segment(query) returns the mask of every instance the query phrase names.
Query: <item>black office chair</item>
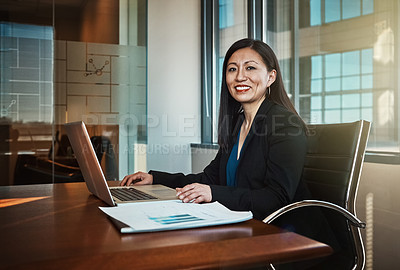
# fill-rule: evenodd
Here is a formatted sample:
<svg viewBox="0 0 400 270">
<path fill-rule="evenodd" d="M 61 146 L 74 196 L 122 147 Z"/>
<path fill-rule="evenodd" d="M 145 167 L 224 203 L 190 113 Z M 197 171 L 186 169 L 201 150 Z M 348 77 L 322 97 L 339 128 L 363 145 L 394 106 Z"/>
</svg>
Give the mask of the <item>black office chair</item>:
<svg viewBox="0 0 400 270">
<path fill-rule="evenodd" d="M 352 123 L 336 124 L 308 125 L 308 148 L 303 175 L 303 180 L 311 192 L 313 200 L 306 200 L 293 203 L 276 211 L 264 219 L 264 222 L 269 224 L 280 219 L 291 212 L 312 210 L 308 206 L 316 206 L 320 208 L 335 237 L 340 248 L 327 258 L 319 260 L 317 265 L 313 265 L 312 269 L 363 269 L 365 262 L 365 252 L 359 228 L 365 228 L 366 224 L 362 222 L 356 217 L 355 208 L 355 201 L 367 143 L 370 129 L 370 123 L 363 120 Z M 273 265 L 269 266 L 274 269 Z"/>
<path fill-rule="evenodd" d="M 100 163 L 101 163 L 103 156 L 105 157 L 105 163 L 106 167 L 104 172 L 107 180 L 118 180 L 118 174 L 116 164 L 116 159 L 113 146 L 109 138 L 108 138 L 104 136 L 92 136 L 91 138 L 91 142 L 94 148 L 97 157 Z"/>
<path fill-rule="evenodd" d="M 29 154 L 25 155 L 18 155 L 14 176 L 14 185 L 40 184 L 55 183 L 82 182 L 84 181 L 82 174 L 76 159 L 75 158 L 68 137 L 64 133 L 59 140 L 59 132 L 57 132 L 55 138 L 54 146 L 55 150 L 55 160 L 53 160 L 53 146 L 51 147 L 47 158 Z M 105 155 L 105 163 L 106 167 L 105 174 L 107 180 L 117 180 L 118 175 L 114 150 L 109 138 L 103 136 L 92 136 L 91 141 L 97 157 L 100 163 Z"/>
</svg>

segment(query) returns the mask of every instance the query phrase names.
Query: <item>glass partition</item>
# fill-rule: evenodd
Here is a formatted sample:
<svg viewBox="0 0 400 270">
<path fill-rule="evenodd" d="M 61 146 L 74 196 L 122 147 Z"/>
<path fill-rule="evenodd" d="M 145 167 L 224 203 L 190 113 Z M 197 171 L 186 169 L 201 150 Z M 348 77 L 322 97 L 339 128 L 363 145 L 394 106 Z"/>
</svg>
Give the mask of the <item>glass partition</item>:
<svg viewBox="0 0 400 270">
<path fill-rule="evenodd" d="M 107 180 L 116 180 L 135 170 L 146 169 L 146 29 L 146 0 L 132 0 L 68 1 L 56 0 L 47 2 L 25 2 L 5 1 L 0 8 L 0 31 L 1 75 L 0 90 L 1 112 L 0 170 L 3 175 L 0 185 L 70 182 L 83 180 L 63 126 L 67 122 L 82 121 L 86 123 L 91 140 Z"/>
</svg>

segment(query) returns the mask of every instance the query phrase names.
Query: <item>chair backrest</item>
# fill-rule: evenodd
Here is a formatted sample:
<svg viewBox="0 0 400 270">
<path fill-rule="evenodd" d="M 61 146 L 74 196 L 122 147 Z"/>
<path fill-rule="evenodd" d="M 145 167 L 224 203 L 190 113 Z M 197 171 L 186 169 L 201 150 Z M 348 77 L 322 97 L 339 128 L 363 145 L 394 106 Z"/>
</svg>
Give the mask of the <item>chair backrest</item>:
<svg viewBox="0 0 400 270">
<path fill-rule="evenodd" d="M 105 136 L 92 136 L 90 139 L 96 154 L 97 158 L 101 164 L 104 155 L 105 159 L 105 176 L 107 180 L 118 180 L 118 174 L 116 164 L 116 159 L 114 149 L 109 138 Z"/>
<path fill-rule="evenodd" d="M 367 142 L 370 128 L 370 123 L 363 120 L 351 123 L 312 125 L 308 125 L 308 149 L 303 174 L 303 179 L 309 188 L 312 194 L 314 199 L 328 201 L 336 204 L 348 210 L 354 214 L 354 205 Z"/>
<path fill-rule="evenodd" d="M 334 203 L 346 209 L 350 212 L 355 215 L 355 201 L 367 143 L 370 129 L 370 123 L 363 120 L 351 123 L 336 124 L 308 125 L 308 152 L 306 158 L 303 174 L 303 181 L 307 184 L 314 199 Z M 342 249 L 352 251 L 348 253 L 359 254 L 354 257 L 354 264 L 362 264 L 364 259 L 364 251 L 359 229 L 349 225 L 349 223 L 332 211 L 323 211 L 334 232 L 337 236 Z"/>
</svg>

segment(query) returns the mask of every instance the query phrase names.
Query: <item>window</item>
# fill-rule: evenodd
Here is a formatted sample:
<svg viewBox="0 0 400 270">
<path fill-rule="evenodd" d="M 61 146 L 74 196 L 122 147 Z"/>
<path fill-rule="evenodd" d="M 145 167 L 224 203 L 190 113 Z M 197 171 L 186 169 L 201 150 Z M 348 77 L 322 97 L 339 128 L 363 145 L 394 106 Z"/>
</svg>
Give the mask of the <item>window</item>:
<svg viewBox="0 0 400 270">
<path fill-rule="evenodd" d="M 222 29 L 230 27 L 234 25 L 234 14 L 233 1 L 227 0 L 219 0 L 219 28 Z"/>
<path fill-rule="evenodd" d="M 397 23 L 398 13 L 398 3 L 394 0 L 385 1 L 361 0 L 285 0 L 279 1 L 265 0 L 261 2 L 263 11 L 256 14 L 253 9 L 248 9 L 248 27 L 262 28 L 261 38 L 273 48 L 279 60 L 286 89 L 301 116 L 309 123 L 332 123 L 347 122 L 363 119 L 373 122 L 367 151 L 389 153 L 400 153 L 399 100 L 399 60 L 397 56 L 400 47 L 396 38 L 400 29 Z M 214 105 L 218 106 L 219 83 L 213 89 Z M 237 29 L 231 29 L 237 32 L 237 38 L 227 39 L 227 44 L 231 43 L 247 33 Z M 214 70 L 220 69 L 223 50 L 219 47 L 217 54 L 220 58 Z M 252 18 L 257 17 L 264 25 L 254 24 Z M 214 33 L 223 33 L 226 29 L 214 28 Z M 208 142 L 216 143 L 215 136 Z M 247 4 L 258 1 L 247 0 Z M 230 36 L 234 37 L 233 33 L 229 32 Z M 250 37 L 252 32 L 247 32 Z M 216 123 L 214 120 L 214 131 Z"/>
<path fill-rule="evenodd" d="M 320 25 L 321 23 L 321 0 L 310 0 L 310 24 L 311 26 Z"/>
<path fill-rule="evenodd" d="M 316 26 L 353 18 L 365 15 L 372 14 L 374 11 L 374 4 L 373 0 L 300 0 L 300 6 L 299 6 L 301 13 L 299 14 L 309 14 L 309 16 L 301 16 L 304 18 L 300 18 L 300 27 Z"/>
<path fill-rule="evenodd" d="M 367 49 L 347 52 L 313 56 L 301 58 L 300 81 L 300 112 L 305 121 L 312 123 L 331 123 L 357 121 L 359 119 L 364 119 L 369 121 L 373 121 L 372 108 L 373 110 L 373 49 Z"/>
<path fill-rule="evenodd" d="M 247 37 L 248 30 L 247 15 L 247 0 L 221 0 L 209 1 L 203 0 L 203 10 L 208 14 L 218 14 L 217 18 L 208 17 L 209 21 L 203 22 L 203 29 L 215 29 L 212 34 L 208 33 L 208 43 L 203 45 L 203 58 L 205 60 L 203 75 L 203 88 L 208 89 L 203 92 L 203 108 L 202 141 L 205 143 L 213 143 L 217 141 L 217 131 L 218 113 L 222 72 L 222 67 L 225 54 L 227 50 L 233 42 L 242 38 Z"/>
<path fill-rule="evenodd" d="M 213 105 L 214 119 L 218 119 L 218 113 L 220 93 L 222 74 L 222 68 L 225 54 L 228 49 L 233 42 L 242 38 L 247 37 L 247 0 L 219 0 L 219 12 L 220 16 L 218 30 L 218 39 L 219 49 L 217 53 L 218 60 L 218 64 L 217 75 L 218 78 L 215 91 L 214 99 L 215 101 Z M 222 20 L 221 18 L 229 18 L 229 24 L 226 23 L 226 20 Z M 217 133 L 214 133 L 214 140 L 216 140 Z"/>
</svg>

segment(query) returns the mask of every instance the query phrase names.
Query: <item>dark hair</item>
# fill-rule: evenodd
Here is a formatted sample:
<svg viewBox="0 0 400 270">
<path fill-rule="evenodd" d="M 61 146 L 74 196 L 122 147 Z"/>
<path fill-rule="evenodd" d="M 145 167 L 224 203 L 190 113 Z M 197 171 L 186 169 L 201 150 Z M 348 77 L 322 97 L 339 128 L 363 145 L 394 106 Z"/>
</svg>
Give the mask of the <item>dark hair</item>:
<svg viewBox="0 0 400 270">
<path fill-rule="evenodd" d="M 237 122 L 239 116 L 239 112 L 241 104 L 234 99 L 230 94 L 226 82 L 226 74 L 227 62 L 236 51 L 243 48 L 250 48 L 257 52 L 262 57 L 263 61 L 266 66 L 268 71 L 276 70 L 276 79 L 270 86 L 270 94 L 266 97 L 273 102 L 281 105 L 290 111 L 298 115 L 285 90 L 284 86 L 278 61 L 274 52 L 268 45 L 261 41 L 247 38 L 236 41 L 228 50 L 223 63 L 222 74 L 222 79 L 218 129 L 218 142 L 221 147 L 227 147 L 232 141 L 232 136 L 236 127 L 234 126 Z"/>
</svg>

